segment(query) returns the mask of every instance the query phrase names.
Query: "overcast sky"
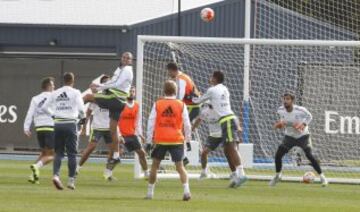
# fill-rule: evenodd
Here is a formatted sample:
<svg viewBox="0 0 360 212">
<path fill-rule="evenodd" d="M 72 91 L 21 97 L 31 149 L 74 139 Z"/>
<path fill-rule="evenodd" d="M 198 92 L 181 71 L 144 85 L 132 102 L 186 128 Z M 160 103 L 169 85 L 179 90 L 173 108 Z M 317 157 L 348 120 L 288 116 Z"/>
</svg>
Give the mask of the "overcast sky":
<svg viewBox="0 0 360 212">
<path fill-rule="evenodd" d="M 151 19 L 177 12 L 177 0 L 0 0 L 0 23 L 12 23 L 35 24 L 59 24 L 82 25 L 129 25 Z M 221 1 L 223 0 L 182 0 L 182 10 L 185 10 Z"/>
</svg>

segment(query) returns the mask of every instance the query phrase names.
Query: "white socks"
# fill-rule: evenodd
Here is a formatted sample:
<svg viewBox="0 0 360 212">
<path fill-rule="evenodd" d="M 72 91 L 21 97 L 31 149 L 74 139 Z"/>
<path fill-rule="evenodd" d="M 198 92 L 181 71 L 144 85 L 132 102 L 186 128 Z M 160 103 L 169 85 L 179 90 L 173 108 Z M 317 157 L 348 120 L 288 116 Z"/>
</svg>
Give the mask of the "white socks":
<svg viewBox="0 0 360 212">
<path fill-rule="evenodd" d="M 151 198 L 154 194 L 154 192 L 155 184 L 148 184 L 148 191 L 147 196 L 151 196 Z"/>
<path fill-rule="evenodd" d="M 276 172 L 276 177 L 280 178 L 282 176 L 282 172 L 278 172 L 277 174 Z"/>
<path fill-rule="evenodd" d="M 107 177 L 111 177 L 112 175 L 112 170 L 106 169 L 104 171 L 104 176 Z"/>
<path fill-rule="evenodd" d="M 184 193 L 185 194 L 190 194 L 190 190 L 189 183 L 185 183 L 184 185 L 183 183 Z"/>
<path fill-rule="evenodd" d="M 43 166 L 43 162 L 41 160 L 39 161 L 34 165 L 38 168 L 41 168 Z"/>
<path fill-rule="evenodd" d="M 320 178 L 321 180 L 325 180 L 326 178 L 324 174 L 322 174 L 324 173 L 320 174 Z"/>
<path fill-rule="evenodd" d="M 209 169 L 208 168 L 207 166 L 206 168 L 202 169 L 202 173 L 207 174 Z"/>
<path fill-rule="evenodd" d="M 113 159 L 116 159 L 120 157 L 119 152 L 114 152 L 113 155 Z"/>
<path fill-rule="evenodd" d="M 234 172 L 236 172 L 236 176 L 239 177 L 244 177 L 245 176 L 245 172 L 243 166 L 244 165 L 240 165 L 236 167 L 236 171 Z"/>
</svg>

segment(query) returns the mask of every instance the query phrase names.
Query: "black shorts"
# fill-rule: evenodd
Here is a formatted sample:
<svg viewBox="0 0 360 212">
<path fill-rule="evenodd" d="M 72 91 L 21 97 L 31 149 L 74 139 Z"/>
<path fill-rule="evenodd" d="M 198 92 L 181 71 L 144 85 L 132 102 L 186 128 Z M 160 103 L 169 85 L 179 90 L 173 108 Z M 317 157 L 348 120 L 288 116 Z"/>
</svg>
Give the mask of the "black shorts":
<svg viewBox="0 0 360 212">
<path fill-rule="evenodd" d="M 112 142 L 112 140 L 110 130 L 104 130 L 92 129 L 90 135 L 90 142 L 94 142 L 96 143 L 103 139 L 106 144 L 111 144 Z"/>
<path fill-rule="evenodd" d="M 125 98 L 121 97 L 119 97 L 116 95 L 112 93 L 104 94 L 98 93 L 94 95 L 95 101 L 95 102 L 99 107 L 110 110 L 109 111 L 109 117 L 114 120 L 118 121 L 120 117 L 120 115 L 124 107 L 126 102 Z"/>
<path fill-rule="evenodd" d="M 183 144 L 175 145 L 166 145 L 156 144 L 154 148 L 151 153 L 151 157 L 155 159 L 162 160 L 163 160 L 167 152 L 169 152 L 171 156 L 173 162 L 179 162 L 183 160 L 184 158 L 184 146 Z"/>
<path fill-rule="evenodd" d="M 133 135 L 135 136 L 128 136 L 124 137 L 125 142 L 125 146 L 128 152 L 130 152 L 141 149 L 142 147 L 140 142 L 137 136 Z"/>
<path fill-rule="evenodd" d="M 224 143 L 230 142 L 239 141 L 238 134 L 237 135 L 238 127 L 236 123 L 236 118 L 234 115 L 231 115 L 227 116 L 221 117 L 219 121 L 221 126 L 222 132 L 222 138 Z"/>
<path fill-rule="evenodd" d="M 208 148 L 209 150 L 214 151 L 223 141 L 224 140 L 220 137 L 217 138 L 217 137 L 208 136 L 208 137 L 205 143 L 204 142 L 204 146 Z"/>
<path fill-rule="evenodd" d="M 311 146 L 310 135 L 305 135 L 297 139 L 289 136 L 285 136 L 281 145 L 280 145 L 288 151 L 294 147 L 296 146 L 302 148 L 303 150 L 307 148 L 311 148 Z"/>
<path fill-rule="evenodd" d="M 54 131 L 54 127 L 40 127 L 36 128 L 38 143 L 41 149 L 47 148 L 48 149 L 54 149 L 55 135 Z"/>
<path fill-rule="evenodd" d="M 200 105 L 187 105 L 187 107 L 189 115 L 190 122 L 191 122 L 200 115 Z"/>
</svg>

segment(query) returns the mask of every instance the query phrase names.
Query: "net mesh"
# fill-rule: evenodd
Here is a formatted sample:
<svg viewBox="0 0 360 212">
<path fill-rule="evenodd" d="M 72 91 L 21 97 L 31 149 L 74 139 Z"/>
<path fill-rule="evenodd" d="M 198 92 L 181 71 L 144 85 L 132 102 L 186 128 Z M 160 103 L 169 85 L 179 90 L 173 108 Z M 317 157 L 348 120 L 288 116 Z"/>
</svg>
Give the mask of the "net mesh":
<svg viewBox="0 0 360 212">
<path fill-rule="evenodd" d="M 250 70 L 250 106 L 249 131 L 249 140 L 254 146 L 254 166 L 247 169 L 248 174 L 259 176 L 270 176 L 274 171 L 274 154 L 282 139 L 283 132 L 273 130 L 272 125 L 277 119 L 276 111 L 281 104 L 281 95 L 286 91 L 293 91 L 297 97 L 297 104 L 304 106 L 313 114 L 314 119 L 310 126 L 314 153 L 321 163 L 328 176 L 335 178 L 360 178 L 359 145 L 360 121 L 359 117 L 360 77 L 359 62 L 356 56 L 357 48 L 353 47 L 317 46 L 267 45 L 251 45 Z M 209 86 L 209 78 L 214 70 L 223 70 L 226 76 L 225 84 L 229 89 L 231 96 L 231 105 L 236 115 L 242 120 L 243 90 L 243 78 L 244 44 L 239 44 L 168 42 L 145 42 L 143 56 L 143 91 L 142 95 L 143 121 L 145 125 L 152 106 L 156 99 L 162 95 L 162 83 L 167 79 L 166 64 L 175 60 L 179 63 L 181 70 L 192 78 L 203 94 Z M 304 171 L 311 170 L 309 163 L 300 150 L 294 149 L 284 159 L 284 176 L 302 176 Z M 219 176 L 228 176 L 230 172 L 221 147 L 209 155 L 209 165 L 212 172 Z M 205 141 L 208 135 L 207 126 L 203 123 L 198 131 L 199 136 L 197 140 L 201 143 Z M 170 163 L 164 162 L 163 169 L 167 174 L 175 173 L 174 166 Z M 188 166 L 189 173 L 200 173 L 201 169 L 200 164 Z"/>
</svg>

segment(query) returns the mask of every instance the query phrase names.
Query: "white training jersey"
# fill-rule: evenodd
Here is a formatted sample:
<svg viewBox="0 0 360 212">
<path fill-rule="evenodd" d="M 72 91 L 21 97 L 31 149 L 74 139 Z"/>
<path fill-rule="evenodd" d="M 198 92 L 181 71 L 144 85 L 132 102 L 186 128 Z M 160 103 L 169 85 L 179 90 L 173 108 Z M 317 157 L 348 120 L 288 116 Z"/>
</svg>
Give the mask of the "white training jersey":
<svg viewBox="0 0 360 212">
<path fill-rule="evenodd" d="M 209 105 L 204 105 L 201 109 L 200 115 L 199 118 L 207 123 L 209 131 L 209 135 L 212 137 L 218 138 L 222 137 L 222 131 L 219 121 L 220 118 L 218 114 L 214 112 L 215 111 L 208 106 Z"/>
<path fill-rule="evenodd" d="M 76 120 L 80 118 L 84 118 L 84 103 L 80 91 L 69 86 L 63 86 L 52 93 L 52 94 L 49 101 L 44 104 L 44 110 L 46 110 L 56 118 L 67 119 L 72 119 Z"/>
<path fill-rule="evenodd" d="M 310 133 L 309 132 L 308 126 L 312 119 L 312 116 L 310 112 L 304 107 L 296 105 L 295 106 L 294 104 L 292 112 L 288 112 L 284 106 L 279 107 L 278 111 L 277 112 L 279 115 L 281 120 L 286 122 L 285 133 L 285 135 L 290 136 L 294 138 L 299 138 Z M 302 132 L 300 132 L 293 127 L 294 122 L 295 123 L 304 123 L 307 125 L 306 126 Z"/>
<path fill-rule="evenodd" d="M 35 127 L 46 126 L 54 126 L 54 122 L 50 114 L 45 112 L 42 108 L 42 107 L 49 99 L 51 95 L 51 92 L 43 92 L 33 97 L 31 100 L 30 106 L 27 112 L 27 114 L 24 123 L 24 131 L 29 131 L 32 123 L 34 120 L 34 123 Z"/>
<path fill-rule="evenodd" d="M 113 89 L 117 89 L 122 91 L 126 93 L 129 93 L 132 83 L 133 79 L 133 70 L 132 66 L 125 66 L 121 68 L 119 66 L 115 71 L 111 79 L 104 83 L 105 84 L 100 84 L 97 90 L 100 91 L 113 88 Z"/>
<path fill-rule="evenodd" d="M 210 100 L 210 104 L 212 105 L 215 112 L 221 117 L 234 114 L 234 113 L 231 108 L 230 99 L 230 94 L 226 86 L 222 84 L 218 84 L 216 85 L 211 87 L 207 90 L 205 94 L 200 97 L 195 97 L 193 98 L 193 102 L 197 104 L 205 102 L 206 100 Z"/>
<path fill-rule="evenodd" d="M 92 116 L 91 129 L 100 129 L 104 130 L 109 129 L 110 121 L 109 115 L 109 111 L 108 109 L 100 108 L 97 104 L 93 103 L 89 103 L 89 108 L 92 112 Z"/>
</svg>

